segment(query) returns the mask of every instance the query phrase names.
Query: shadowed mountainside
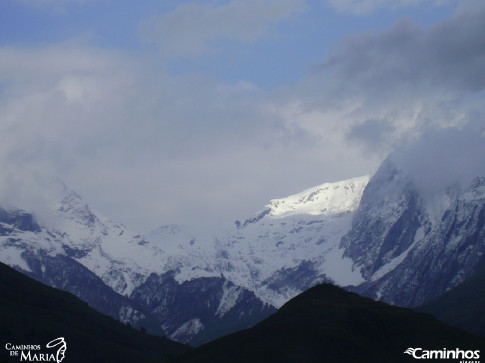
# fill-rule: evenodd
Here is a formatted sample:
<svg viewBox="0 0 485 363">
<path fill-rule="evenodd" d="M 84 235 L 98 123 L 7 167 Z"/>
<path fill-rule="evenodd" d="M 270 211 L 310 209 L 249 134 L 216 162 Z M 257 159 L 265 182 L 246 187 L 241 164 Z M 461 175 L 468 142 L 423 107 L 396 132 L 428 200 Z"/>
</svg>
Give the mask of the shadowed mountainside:
<svg viewBox="0 0 485 363">
<path fill-rule="evenodd" d="M 485 316 L 484 312 L 485 302 L 485 259 L 483 259 L 477 268 L 476 273 L 460 285 L 448 291 L 432 301 L 417 308 L 416 310 L 428 313 L 449 324 L 469 331 L 478 334 L 485 336 Z"/>
<path fill-rule="evenodd" d="M 16 345 L 36 345 L 40 344 L 44 347 L 46 343 L 58 337 L 64 337 L 67 343 L 66 362 L 161 362 L 180 354 L 191 348 L 162 337 L 152 336 L 139 331 L 97 312 L 73 295 L 42 284 L 24 275 L 5 265 L 0 263 L 0 362 L 19 362 L 19 357 L 9 359 L 5 344 L 10 343 Z"/>
<path fill-rule="evenodd" d="M 323 284 L 314 287 L 291 300 L 276 313 L 250 329 L 227 336 L 202 346 L 174 360 L 174 362 L 371 362 L 413 362 L 415 358 L 403 353 L 407 348 L 442 349 L 483 350 L 485 346 L 485 338 L 477 336 L 445 324 L 427 314 L 416 312 L 410 309 L 396 307 L 369 299 L 328 284 Z"/>
</svg>

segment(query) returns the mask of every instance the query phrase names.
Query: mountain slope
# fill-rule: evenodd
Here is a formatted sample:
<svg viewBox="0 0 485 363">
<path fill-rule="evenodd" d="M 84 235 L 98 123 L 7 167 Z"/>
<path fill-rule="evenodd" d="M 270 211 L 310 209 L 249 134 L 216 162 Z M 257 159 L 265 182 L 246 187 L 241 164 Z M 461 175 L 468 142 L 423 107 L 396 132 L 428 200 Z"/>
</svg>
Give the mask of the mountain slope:
<svg viewBox="0 0 485 363">
<path fill-rule="evenodd" d="M 331 285 L 326 284 L 316 286 L 291 300 L 276 313 L 250 329 L 224 337 L 200 347 L 174 360 L 174 362 L 354 362 L 411 362 L 415 359 L 404 353 L 406 349 L 420 347 L 427 350 L 449 348 L 450 350 L 458 347 L 463 350 L 479 350 L 485 348 L 485 338 L 477 336 L 449 326 L 426 314 L 417 313 L 409 309 L 395 307 L 350 293 Z"/>
<path fill-rule="evenodd" d="M 321 185 L 291 196 L 270 201 L 260 212 L 228 229 L 211 233 L 181 226 L 164 226 L 142 237 L 111 221 L 88 207 L 80 197 L 63 186 L 51 206 L 52 224 L 39 225 L 30 213 L 12 210 L 0 212 L 0 260 L 41 281 L 72 292 L 103 312 L 135 326 L 144 326 L 152 332 L 163 330 L 173 339 L 196 344 L 226 333 L 251 326 L 296 295 L 318 283 L 331 282 L 357 293 L 400 306 L 418 306 L 458 285 L 470 276 L 485 252 L 485 177 L 478 177 L 460 185 L 455 184 L 426 189 L 420 188 L 416 175 L 411 175 L 393 157 L 389 157 L 374 175 Z"/>
<path fill-rule="evenodd" d="M 297 294 L 322 281 L 331 282 L 364 295 L 396 305 L 413 307 L 434 298 L 464 281 L 472 272 L 485 251 L 485 177 L 478 176 L 463 183 L 424 188 L 417 183 L 418 177 L 406 171 L 396 158 L 392 156 L 386 159 L 372 178 L 364 177 L 333 183 L 327 183 L 291 196 L 270 201 L 261 212 L 243 222 L 236 221 L 236 228 L 209 235 L 178 226 L 165 226 L 144 237 L 150 244 L 164 246 L 170 263 L 174 266 L 175 278 L 179 281 L 187 281 L 197 276 L 212 277 L 222 275 L 230 281 L 251 291 L 260 299 L 278 307 Z"/>
<path fill-rule="evenodd" d="M 364 193 L 350 231 L 341 241 L 340 247 L 345 249 L 344 255 L 353 261 L 353 268 L 360 270 L 365 282 L 351 289 L 361 294 L 402 306 L 416 306 L 438 296 L 447 290 L 456 286 L 470 276 L 485 252 L 485 177 L 476 177 L 467 185 L 454 184 L 425 194 L 416 184 L 414 177 L 403 170 L 390 157 L 371 179 Z"/>
<path fill-rule="evenodd" d="M 87 249 L 81 249 L 71 244 L 67 233 L 54 229 L 49 230 L 38 225 L 33 215 L 19 210 L 8 211 L 0 209 L 0 260 L 33 278 L 53 287 L 70 292 L 87 302 L 98 311 L 139 328 L 143 326 L 147 331 L 159 335 L 163 333 L 160 325 L 154 324 L 155 320 L 151 314 L 140 306 L 136 306 L 126 297 L 116 292 L 110 287 L 98 276 L 77 260 L 86 254 Z"/>
<path fill-rule="evenodd" d="M 73 362 L 133 362 L 137 361 L 150 362 L 158 362 L 163 361 L 187 351 L 188 347 L 161 337 L 150 336 L 95 311 L 72 295 L 42 284 L 0 263 L 0 324 L 1 328 L 0 345 L 0 360 L 8 360 L 8 351 L 4 349 L 7 342 L 14 345 L 31 344 L 44 344 L 58 337 L 64 337 L 67 344 L 66 361 Z M 19 358 L 11 358 L 13 363 Z"/>
<path fill-rule="evenodd" d="M 51 286 L 71 292 L 98 310 L 123 322 L 127 322 L 136 327 L 144 327 L 149 333 L 160 334 L 164 331 L 172 338 L 182 342 L 188 342 L 200 333 L 205 338 L 197 338 L 199 342 L 227 333 L 248 327 L 275 311 L 273 307 L 260 301 L 252 292 L 231 283 L 214 269 L 208 274 L 195 276 L 189 281 L 178 281 L 172 277 L 179 268 L 173 264 L 173 259 L 165 250 L 166 244 L 155 245 L 104 217 L 85 204 L 79 195 L 69 190 L 62 184 L 56 184 L 48 215 L 48 222 L 40 226 L 32 214 L 19 210 L 0 210 L 0 260 L 28 275 Z M 162 294 L 163 298 L 155 302 L 153 298 L 154 292 Z M 207 289 L 207 279 L 216 279 L 214 283 Z M 204 289 L 208 291 L 203 295 L 196 292 Z M 179 310 L 181 306 L 186 306 L 182 315 Z M 223 325 L 223 329 L 213 327 Z"/>
<path fill-rule="evenodd" d="M 253 293 L 230 282 L 221 277 L 203 277 L 179 283 L 174 279 L 175 271 L 170 271 L 160 275 L 153 273 L 143 284 L 136 288 L 130 298 L 133 303 L 144 307 L 156 314 L 168 336 L 177 341 L 198 345 L 229 333 L 250 327 L 275 311 L 274 307 L 260 303 Z"/>
<path fill-rule="evenodd" d="M 436 298 L 417 308 L 416 310 L 428 313 L 451 325 L 485 336 L 485 314 L 483 314 L 485 303 L 485 260 L 482 260 L 476 272 L 461 284 Z"/>
<path fill-rule="evenodd" d="M 362 193 L 370 177 L 361 177 L 333 183 L 326 183 L 285 198 L 271 200 L 262 211 L 242 222 L 236 221 L 235 228 L 223 230 L 210 234 L 181 226 L 165 226 L 146 235 L 144 239 L 154 246 L 161 246 L 166 252 L 171 265 L 176 272 L 175 278 L 179 281 L 188 281 L 197 276 L 213 277 L 222 275 L 230 281 L 251 291 L 261 300 L 275 306 L 279 306 L 295 295 L 321 281 L 332 281 L 339 284 L 358 284 L 364 281 L 358 271 L 352 269 L 352 259 L 342 257 L 344 250 L 338 247 L 341 237 L 350 230 L 354 212 L 358 207 Z"/>
</svg>

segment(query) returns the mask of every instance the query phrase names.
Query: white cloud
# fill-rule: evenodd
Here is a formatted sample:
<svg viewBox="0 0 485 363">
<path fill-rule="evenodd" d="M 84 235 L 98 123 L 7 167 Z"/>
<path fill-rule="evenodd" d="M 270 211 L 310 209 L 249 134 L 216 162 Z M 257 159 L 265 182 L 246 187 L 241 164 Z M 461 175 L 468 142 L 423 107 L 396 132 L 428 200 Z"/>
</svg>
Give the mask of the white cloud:
<svg viewBox="0 0 485 363">
<path fill-rule="evenodd" d="M 484 111 L 482 100 L 485 89 L 485 42 L 482 35 L 485 31 L 484 21 L 485 8 L 483 4 L 474 7 L 474 11 L 459 11 L 452 17 L 428 29 L 423 28 L 403 19 L 387 30 L 382 32 L 351 36 L 341 40 L 321 68 L 302 84 L 299 92 L 292 92 L 297 99 L 301 99 L 307 110 L 319 109 L 340 122 L 340 130 L 346 133 L 349 142 L 357 142 L 376 152 L 391 151 L 394 147 L 408 143 L 431 129 L 438 129 L 464 125 L 474 109 Z M 301 122 L 301 127 L 310 132 L 321 133 L 326 131 L 326 123 L 315 123 Z M 376 149 L 375 136 L 370 129 L 380 133 L 381 141 Z"/>
<path fill-rule="evenodd" d="M 419 139 L 425 134 L 463 127 L 472 119 L 484 122 L 485 62 L 484 24 L 485 8 L 483 4 L 467 2 L 450 18 L 428 29 L 416 25 L 408 21 L 400 21 L 386 31 L 349 36 L 338 42 L 324 64 L 308 77 L 273 95 L 275 102 L 271 104 L 271 109 L 293 135 L 304 135 L 309 139 L 314 138 L 315 142 L 327 145 L 328 149 L 344 155 L 348 149 L 360 148 L 362 154 L 357 157 L 371 166 L 370 160 L 382 159 L 393 150 L 403 148 Z"/>
<path fill-rule="evenodd" d="M 0 166 L 4 172 L 0 178 L 0 200 L 21 207 L 38 210 L 39 202 L 31 191 L 46 190 L 42 185 L 57 176 L 84 196 L 89 203 L 111 217 L 142 231 L 167 223 L 179 222 L 213 224 L 248 217 L 271 198 L 317 184 L 324 180 L 351 176 L 355 166 L 365 168 L 355 157 L 355 149 L 339 154 L 335 144 L 317 144 L 312 135 L 299 134 L 287 126 L 282 116 L 268 109 L 267 97 L 254 85 L 245 81 L 222 85 L 208 78 L 192 76 L 169 76 L 154 65 L 141 59 L 133 59 L 116 52 L 68 44 L 34 49 L 0 48 L 0 82 L 3 86 L 0 95 Z M 321 156 L 333 154 L 330 160 Z"/>
<path fill-rule="evenodd" d="M 485 154 L 485 123 L 482 115 L 477 119 L 473 119 L 467 124 L 460 128 L 450 128 L 436 132 L 425 133 L 417 142 L 410 145 L 406 148 L 395 153 L 392 157 L 399 167 L 403 169 L 412 176 L 415 183 L 424 193 L 423 195 L 432 196 L 436 193 L 439 194 L 445 188 L 455 185 L 468 186 L 476 176 L 485 177 L 485 163 L 483 162 Z"/>
<path fill-rule="evenodd" d="M 203 76 L 173 76 L 141 55 L 131 56 L 115 51 L 83 46 L 74 42 L 49 47 L 0 49 L 0 141 L 0 200 L 19 201 L 28 208 L 27 197 L 40 188 L 32 186 L 58 176 L 104 213 L 142 232 L 166 223 L 187 223 L 214 224 L 244 218 L 263 206 L 268 199 L 290 194 L 311 186 L 371 172 L 390 151 L 434 130 L 461 126 L 468 122 L 472 111 L 483 110 L 484 75 L 483 8 L 475 5 L 474 11 L 461 10 L 450 19 L 426 30 L 407 22 L 401 22 L 384 32 L 353 36 L 341 41 L 327 60 L 318 70 L 298 82 L 269 93 L 244 80 L 225 85 Z M 203 39 L 209 46 L 216 37 L 212 35 Z"/>
<path fill-rule="evenodd" d="M 223 5 L 205 4 L 195 2 L 179 6 L 172 12 L 159 17 L 154 17 L 144 24 L 144 34 L 146 39 L 159 45 L 163 54 L 172 57 L 194 57 L 214 50 L 217 46 L 217 42 L 221 40 L 235 40 L 240 42 L 249 43 L 253 42 L 267 34 L 270 27 L 287 18 L 300 9 L 303 4 L 303 0 L 274 0 L 270 1 L 264 0 L 235 0 Z"/>
</svg>

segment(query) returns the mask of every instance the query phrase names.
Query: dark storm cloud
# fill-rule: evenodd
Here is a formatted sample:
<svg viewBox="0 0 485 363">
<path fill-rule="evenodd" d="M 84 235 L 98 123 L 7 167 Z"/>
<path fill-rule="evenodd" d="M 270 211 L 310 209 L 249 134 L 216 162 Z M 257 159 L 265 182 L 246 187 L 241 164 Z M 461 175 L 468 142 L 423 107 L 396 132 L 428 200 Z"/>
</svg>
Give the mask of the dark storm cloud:
<svg viewBox="0 0 485 363">
<path fill-rule="evenodd" d="M 308 107 L 319 107 L 325 114 L 336 115 L 345 133 L 344 141 L 362 146 L 364 151 L 382 155 L 416 140 L 424 133 L 451 127 L 461 127 L 467 123 L 473 110 L 485 111 L 483 99 L 485 84 L 485 3 L 481 1 L 463 1 L 451 17 L 428 28 L 420 26 L 406 19 L 402 19 L 385 31 L 353 35 L 341 39 L 335 46 L 326 61 L 319 66 L 307 86 L 306 100 L 316 100 Z M 323 126 L 311 126 L 323 133 Z"/>
<path fill-rule="evenodd" d="M 391 156 L 397 165 L 411 175 L 419 188 L 427 195 L 432 195 L 452 185 L 458 185 L 467 186 L 475 177 L 485 177 L 485 138 L 484 115 L 476 115 L 477 119 L 470 122 L 462 128 L 452 128 L 426 133 L 416 142 L 405 149 L 396 152 Z"/>
<path fill-rule="evenodd" d="M 347 138 L 351 141 L 355 141 L 363 143 L 371 148 L 378 147 L 383 144 L 385 144 L 394 130 L 394 128 L 383 120 L 368 119 L 362 123 L 357 125 L 353 127 L 349 133 L 347 134 Z"/>
<path fill-rule="evenodd" d="M 428 29 L 422 28 L 406 20 L 401 20 L 385 33 L 352 36 L 343 40 L 336 49 L 334 54 L 322 66 L 323 70 L 335 72 L 341 82 L 348 82 L 348 87 L 366 87 L 369 91 L 378 92 L 401 89 L 405 86 L 411 86 L 420 89 L 428 87 L 443 87 L 466 92 L 476 92 L 485 89 L 485 21 L 485 3 L 477 5 L 474 12 L 460 11 L 451 18 Z"/>
</svg>

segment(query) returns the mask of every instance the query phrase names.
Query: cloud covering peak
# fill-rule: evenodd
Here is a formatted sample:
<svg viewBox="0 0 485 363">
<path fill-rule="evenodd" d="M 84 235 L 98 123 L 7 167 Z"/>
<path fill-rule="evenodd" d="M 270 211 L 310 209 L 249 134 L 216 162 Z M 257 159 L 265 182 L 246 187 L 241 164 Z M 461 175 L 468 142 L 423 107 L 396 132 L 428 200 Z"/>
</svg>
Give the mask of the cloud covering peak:
<svg viewBox="0 0 485 363">
<path fill-rule="evenodd" d="M 479 135 L 467 129 L 484 123 L 484 2 L 462 1 L 452 15 L 425 25 L 409 12 L 399 17 L 402 7 L 375 7 L 393 19 L 374 26 L 372 13 L 349 18 L 318 2 L 299 0 L 271 1 L 143 2 L 130 9 L 127 3 L 91 0 L 85 8 L 78 2 L 76 15 L 69 12 L 71 1 L 62 2 L 67 12 L 61 15 L 23 5 L 15 13 L 21 18 L 44 17 L 30 24 L 36 30 L 22 33 L 16 23 L 0 23 L 0 64 L 0 201 L 35 210 L 48 196 L 43 186 L 58 176 L 81 195 L 91 207 L 141 232 L 169 223 L 217 225 L 250 215 L 270 200 L 317 185 L 372 173 L 391 151 L 404 149 L 423 137 L 440 151 L 449 140 L 457 140 L 457 166 L 467 153 L 481 154 Z M 63 30 L 66 23 L 73 24 L 65 41 L 34 41 L 44 34 Z M 142 42 L 136 43 L 141 23 L 148 27 L 149 40 L 157 43 L 161 52 Z M 86 31 L 88 36 L 70 37 L 79 27 Z M 267 79 L 278 75 L 278 82 L 265 87 Z M 123 42 L 129 29 L 133 42 Z M 478 158 L 469 164 L 471 170 L 478 167 Z M 434 174 L 442 179 L 438 162 Z M 431 136 L 458 133 L 460 137 Z M 431 11 L 418 6 L 405 8 Z M 465 175 L 465 170 L 457 169 L 456 174 Z M 418 171 L 425 166 L 408 166 Z M 11 11 L 18 2 L 9 2 Z M 451 153 L 451 148 L 435 155 Z"/>
<path fill-rule="evenodd" d="M 416 185 L 424 194 L 432 195 L 439 192 L 448 187 L 456 185 L 467 187 L 475 177 L 485 177 L 485 165 L 484 161 L 485 155 L 485 123 L 482 114 L 481 119 L 469 123 L 461 128 L 450 128 L 439 131 L 426 133 L 416 142 L 402 150 L 396 151 L 391 158 L 398 166 L 411 176 Z"/>
</svg>

